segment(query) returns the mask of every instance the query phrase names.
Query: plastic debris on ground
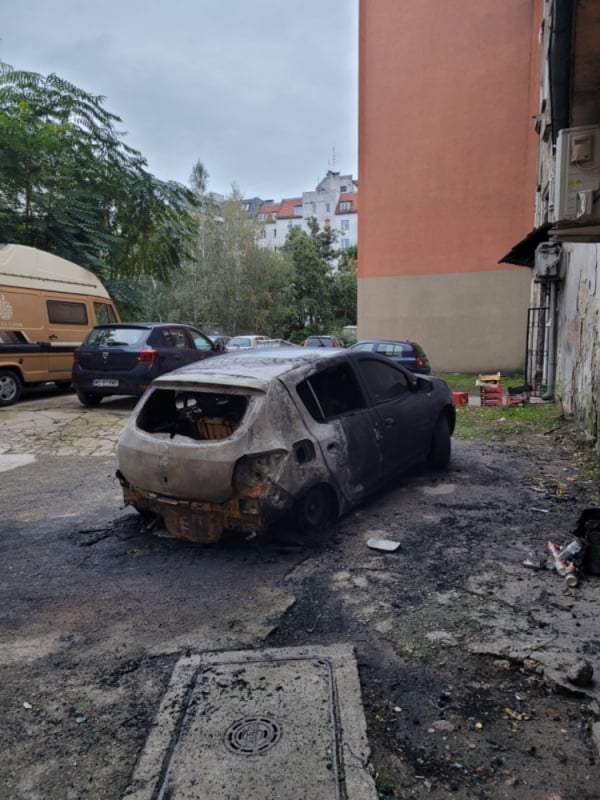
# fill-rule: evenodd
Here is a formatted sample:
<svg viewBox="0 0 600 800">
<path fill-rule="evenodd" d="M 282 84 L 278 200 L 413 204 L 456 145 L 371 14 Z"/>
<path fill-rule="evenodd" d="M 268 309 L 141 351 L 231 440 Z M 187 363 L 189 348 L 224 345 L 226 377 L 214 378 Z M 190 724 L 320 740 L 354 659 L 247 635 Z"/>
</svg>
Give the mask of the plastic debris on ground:
<svg viewBox="0 0 600 800">
<path fill-rule="evenodd" d="M 400 542 L 395 541 L 387 539 L 375 538 L 370 538 L 367 542 L 367 546 L 371 549 L 387 552 L 393 552 L 397 550 L 400 546 Z"/>
</svg>

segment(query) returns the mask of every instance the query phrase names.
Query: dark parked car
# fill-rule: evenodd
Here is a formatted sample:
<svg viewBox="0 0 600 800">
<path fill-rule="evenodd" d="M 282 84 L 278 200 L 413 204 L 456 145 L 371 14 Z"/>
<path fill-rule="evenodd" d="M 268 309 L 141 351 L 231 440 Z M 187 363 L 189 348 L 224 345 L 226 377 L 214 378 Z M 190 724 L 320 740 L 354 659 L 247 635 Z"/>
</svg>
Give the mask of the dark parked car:
<svg viewBox="0 0 600 800">
<path fill-rule="evenodd" d="M 344 514 L 371 493 L 385 486 L 391 477 L 422 461 L 435 469 L 445 469 L 451 458 L 451 437 L 456 422 L 452 392 L 442 379 L 417 375 L 373 353 L 331 349 L 298 348 L 250 349 L 188 366 L 156 379 L 123 428 L 118 445 L 118 474 L 125 501 L 175 537 L 203 543 L 216 542 L 227 528 L 263 534 L 272 522 L 284 516 L 303 529 L 317 529 L 333 517 Z"/>
<path fill-rule="evenodd" d="M 410 370 L 415 373 L 429 375 L 431 371 L 429 360 L 422 347 L 417 343 L 412 341 L 398 340 L 361 340 L 351 346 L 351 349 L 363 351 L 373 352 L 386 357 Z"/>
<path fill-rule="evenodd" d="M 137 323 L 102 324 L 93 328 L 80 347 L 75 350 L 72 378 L 79 399 L 84 406 L 97 406 L 104 397 L 111 395 L 142 395 L 155 377 L 187 364 L 223 353 L 223 345 L 217 345 L 198 329 L 182 324 L 154 323 Z"/>
<path fill-rule="evenodd" d="M 333 335 L 311 335 L 304 342 L 304 347 L 333 347 L 338 348 L 344 346 L 342 341 L 337 337 Z"/>
</svg>

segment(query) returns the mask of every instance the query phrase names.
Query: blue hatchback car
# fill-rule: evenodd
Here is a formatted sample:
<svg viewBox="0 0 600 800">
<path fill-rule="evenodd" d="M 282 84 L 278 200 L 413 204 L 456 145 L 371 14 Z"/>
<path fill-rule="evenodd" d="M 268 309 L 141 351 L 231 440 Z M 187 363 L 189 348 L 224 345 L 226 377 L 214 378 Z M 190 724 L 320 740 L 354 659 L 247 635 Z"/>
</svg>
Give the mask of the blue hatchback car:
<svg viewBox="0 0 600 800">
<path fill-rule="evenodd" d="M 222 353 L 225 347 L 221 344 L 216 344 L 200 330 L 185 324 L 138 322 L 100 325 L 93 328 L 80 347 L 75 350 L 72 372 L 72 380 L 80 402 L 86 406 L 97 406 L 104 397 L 112 395 L 126 395 L 141 396 L 154 378 L 190 363 Z"/>
<path fill-rule="evenodd" d="M 414 341 L 400 340 L 361 340 L 351 346 L 351 349 L 376 353 L 386 357 L 417 374 L 431 375 L 431 369 L 428 357 L 422 347 Z"/>
</svg>

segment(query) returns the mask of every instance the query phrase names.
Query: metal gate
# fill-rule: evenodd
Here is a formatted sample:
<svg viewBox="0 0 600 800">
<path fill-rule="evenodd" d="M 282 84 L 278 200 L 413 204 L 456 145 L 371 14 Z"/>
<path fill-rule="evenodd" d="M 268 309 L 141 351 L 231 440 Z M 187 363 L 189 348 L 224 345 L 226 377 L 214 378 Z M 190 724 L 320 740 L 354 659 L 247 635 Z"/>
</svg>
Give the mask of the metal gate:
<svg viewBox="0 0 600 800">
<path fill-rule="evenodd" d="M 548 331 L 549 311 L 548 307 L 528 308 L 526 365 L 525 372 L 525 381 L 531 388 L 531 395 L 541 396 L 546 390 L 547 359 L 548 353 Z"/>
</svg>

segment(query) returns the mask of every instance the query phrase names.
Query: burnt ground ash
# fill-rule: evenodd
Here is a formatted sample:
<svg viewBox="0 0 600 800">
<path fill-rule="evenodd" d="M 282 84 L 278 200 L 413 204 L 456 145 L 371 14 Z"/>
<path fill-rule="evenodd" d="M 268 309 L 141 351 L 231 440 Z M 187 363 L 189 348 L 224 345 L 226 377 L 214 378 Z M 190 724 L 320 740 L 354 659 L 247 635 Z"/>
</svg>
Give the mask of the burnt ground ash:
<svg viewBox="0 0 600 800">
<path fill-rule="evenodd" d="M 197 547 L 147 534 L 138 516 L 120 509 L 113 519 L 114 465 L 111 458 L 43 456 L 29 482 L 27 468 L 3 473 L 4 493 L 14 523 L 0 530 L 0 559 L 3 565 L 0 655 L 0 705 L 2 709 L 0 779 L 4 795 L 12 800 L 114 800 L 124 794 L 176 660 L 187 652 L 353 642 L 357 655 L 374 772 L 381 798 L 427 798 L 561 800 L 600 798 L 599 758 L 591 730 L 600 717 L 597 694 L 600 670 L 600 578 L 585 578 L 572 590 L 553 572 L 523 568 L 523 559 L 545 557 L 547 541 L 567 542 L 583 509 L 600 503 L 589 467 L 591 449 L 567 426 L 548 435 L 498 443 L 456 441 L 452 468 L 444 474 L 414 472 L 315 539 L 299 542 L 295 534 L 264 540 L 226 539 L 215 547 Z M 587 694 L 564 680 L 573 662 L 583 658 L 595 664 L 596 683 Z M 366 542 L 372 537 L 395 539 L 401 547 L 391 554 L 368 549 Z"/>
<path fill-rule="evenodd" d="M 274 645 L 346 639 L 355 642 L 374 768 L 380 797 L 527 798 L 533 800 L 600 799 L 600 756 L 591 731 L 600 716 L 596 690 L 587 695 L 564 679 L 570 665 L 584 657 L 596 666 L 596 685 L 600 680 L 600 629 L 593 622 L 600 597 L 600 577 L 583 577 L 578 587 L 569 590 L 554 571 L 533 572 L 522 565 L 526 558 L 546 560 L 548 539 L 567 543 L 582 509 L 598 503 L 597 486 L 589 472 L 595 460 L 589 446 L 568 426 L 549 435 L 496 444 L 457 442 L 452 470 L 443 475 L 416 473 L 405 478 L 396 490 L 382 496 L 339 524 L 315 556 L 288 576 L 299 599 L 268 641 Z M 401 541 L 395 553 L 372 552 L 365 544 L 372 535 Z"/>
</svg>

